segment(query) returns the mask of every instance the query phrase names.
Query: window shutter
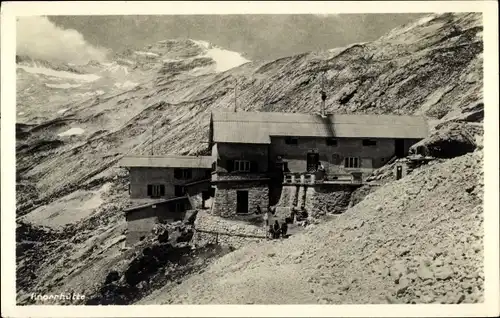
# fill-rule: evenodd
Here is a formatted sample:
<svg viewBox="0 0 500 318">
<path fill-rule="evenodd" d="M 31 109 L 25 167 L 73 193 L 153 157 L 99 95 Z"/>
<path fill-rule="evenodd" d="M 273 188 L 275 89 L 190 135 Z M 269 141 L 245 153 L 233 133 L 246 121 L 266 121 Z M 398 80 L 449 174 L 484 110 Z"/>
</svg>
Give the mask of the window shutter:
<svg viewBox="0 0 500 318">
<path fill-rule="evenodd" d="M 250 164 L 250 172 L 255 173 L 259 172 L 258 171 L 258 162 L 256 161 L 251 161 Z"/>
<path fill-rule="evenodd" d="M 178 168 L 175 168 L 174 171 L 174 178 L 177 179 L 181 179 L 182 177 L 182 170 Z"/>
<path fill-rule="evenodd" d="M 234 169 L 234 160 L 228 159 L 230 160 L 226 160 L 226 169 L 228 172 L 232 172 Z"/>
<path fill-rule="evenodd" d="M 154 186 L 150 185 L 147 185 L 147 194 L 148 196 L 152 196 L 152 187 Z"/>
<path fill-rule="evenodd" d="M 160 196 L 164 196 L 165 194 L 165 185 L 160 185 Z"/>
</svg>

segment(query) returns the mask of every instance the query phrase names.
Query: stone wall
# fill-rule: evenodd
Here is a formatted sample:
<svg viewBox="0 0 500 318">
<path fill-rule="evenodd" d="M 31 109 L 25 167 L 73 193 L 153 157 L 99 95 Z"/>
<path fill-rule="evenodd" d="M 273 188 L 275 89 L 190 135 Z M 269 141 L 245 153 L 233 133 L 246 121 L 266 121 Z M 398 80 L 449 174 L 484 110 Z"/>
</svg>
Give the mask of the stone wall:
<svg viewBox="0 0 500 318">
<path fill-rule="evenodd" d="M 225 217 L 231 217 L 237 215 L 237 191 L 248 191 L 248 213 L 254 213 L 258 204 L 263 211 L 268 206 L 269 200 L 268 194 L 270 193 L 267 185 L 263 185 L 259 183 L 229 183 L 227 184 L 218 184 L 215 193 L 214 204 L 211 212 L 215 215 Z"/>
<path fill-rule="evenodd" d="M 350 185 L 318 185 L 297 186 L 293 185 L 283 186 L 280 200 L 277 206 L 280 207 L 295 207 L 300 209 L 303 203 L 306 210 L 314 217 L 329 214 L 341 213 L 345 211 L 349 205 L 351 194 L 357 187 Z"/>
<path fill-rule="evenodd" d="M 306 191 L 306 198 L 305 205 L 308 212 L 309 210 L 311 217 L 317 217 L 328 214 L 334 214 L 343 213 L 348 207 L 351 195 L 355 188 L 351 186 L 337 185 L 327 185 L 329 186 L 321 185 L 323 186 L 308 187 Z"/>
<path fill-rule="evenodd" d="M 261 225 L 259 226 L 245 223 L 244 221 L 239 221 L 227 219 L 209 214 L 205 212 L 199 211 L 194 226 L 195 229 L 193 239 L 193 244 L 197 246 L 202 246 L 206 244 L 213 243 L 229 246 L 236 248 L 242 247 L 250 242 L 259 242 L 265 240 L 266 233 L 265 226 Z M 214 232 L 212 233 L 205 233 L 207 232 Z"/>
</svg>

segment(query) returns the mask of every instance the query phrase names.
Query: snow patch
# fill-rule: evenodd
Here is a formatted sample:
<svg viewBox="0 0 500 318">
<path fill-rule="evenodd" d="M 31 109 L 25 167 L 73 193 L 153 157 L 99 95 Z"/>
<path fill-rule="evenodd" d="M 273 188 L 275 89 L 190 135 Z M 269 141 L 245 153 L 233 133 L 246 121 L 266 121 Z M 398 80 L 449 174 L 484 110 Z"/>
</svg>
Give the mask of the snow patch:
<svg viewBox="0 0 500 318">
<path fill-rule="evenodd" d="M 19 112 L 18 115 L 24 115 L 24 112 Z"/>
<path fill-rule="evenodd" d="M 214 60 L 216 64 L 215 69 L 216 72 L 223 72 L 232 68 L 234 68 L 246 63 L 251 62 L 239 54 L 241 53 L 222 49 L 218 48 L 212 48 L 207 51 L 206 55 Z"/>
<path fill-rule="evenodd" d="M 123 83 L 116 83 L 113 85 L 119 88 L 124 89 L 132 88 L 138 85 L 138 83 L 136 83 L 129 81 L 127 81 Z"/>
<path fill-rule="evenodd" d="M 48 87 L 53 88 L 60 88 L 64 89 L 80 87 L 82 85 L 80 84 L 71 84 L 67 83 L 59 84 L 53 84 L 48 83 L 44 84 Z"/>
<path fill-rule="evenodd" d="M 148 56 L 153 57 L 158 57 L 159 55 L 155 53 L 151 52 L 137 51 L 133 52 L 138 55 Z"/>
<path fill-rule="evenodd" d="M 79 93 L 75 94 L 76 96 L 83 97 L 88 97 L 103 95 L 105 92 L 101 90 L 100 90 L 93 92 Z"/>
<path fill-rule="evenodd" d="M 29 73 L 36 74 L 40 74 L 48 76 L 52 76 L 58 78 L 66 78 L 83 81 L 88 82 L 93 82 L 101 77 L 94 74 L 78 74 L 65 71 L 58 71 L 51 69 L 43 67 L 37 67 L 23 66 L 19 65 L 16 67 L 20 68 Z"/>
<path fill-rule="evenodd" d="M 207 49 L 209 49 L 210 45 L 210 43 L 206 41 L 200 40 L 195 40 L 191 39 L 192 42 L 201 47 Z"/>
<path fill-rule="evenodd" d="M 119 59 L 119 61 L 130 65 L 134 65 L 136 64 L 132 61 L 127 59 Z"/>
<path fill-rule="evenodd" d="M 84 130 L 80 128 L 76 127 L 77 128 L 71 128 L 68 130 L 62 133 L 58 134 L 58 136 L 63 137 L 65 136 L 80 135 L 84 133 Z"/>
<path fill-rule="evenodd" d="M 427 23 L 434 19 L 436 17 L 433 15 L 429 16 L 427 16 L 420 19 L 416 22 L 415 26 L 419 26 Z"/>
<path fill-rule="evenodd" d="M 68 109 L 62 109 L 57 112 L 58 114 L 62 114 L 66 112 Z"/>
<path fill-rule="evenodd" d="M 413 23 L 410 24 L 403 28 L 397 28 L 393 30 L 389 33 L 387 37 L 393 37 L 407 32 L 419 26 L 421 26 L 431 21 L 436 18 L 436 15 L 430 15 L 422 18 Z"/>
<path fill-rule="evenodd" d="M 112 63 L 102 63 L 107 67 L 102 71 L 104 72 L 108 72 L 114 74 L 120 73 L 120 72 L 124 74 L 122 75 L 128 75 L 128 68 L 125 66 L 119 65 L 118 63 L 114 62 Z"/>
</svg>

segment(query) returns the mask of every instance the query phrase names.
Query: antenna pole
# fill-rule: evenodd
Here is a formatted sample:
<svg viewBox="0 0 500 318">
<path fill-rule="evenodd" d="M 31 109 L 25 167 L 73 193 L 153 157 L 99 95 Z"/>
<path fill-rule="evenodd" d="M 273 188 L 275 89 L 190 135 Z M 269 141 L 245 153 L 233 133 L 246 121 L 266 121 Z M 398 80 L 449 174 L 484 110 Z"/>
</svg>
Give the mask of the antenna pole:
<svg viewBox="0 0 500 318">
<path fill-rule="evenodd" d="M 237 87 L 238 83 L 236 78 L 236 81 L 234 89 L 234 112 L 237 112 Z"/>
<path fill-rule="evenodd" d="M 321 116 L 325 116 L 325 103 L 327 95 L 326 96 L 325 87 L 325 72 L 323 72 L 321 76 L 321 95 L 322 101 L 321 112 Z"/>
</svg>

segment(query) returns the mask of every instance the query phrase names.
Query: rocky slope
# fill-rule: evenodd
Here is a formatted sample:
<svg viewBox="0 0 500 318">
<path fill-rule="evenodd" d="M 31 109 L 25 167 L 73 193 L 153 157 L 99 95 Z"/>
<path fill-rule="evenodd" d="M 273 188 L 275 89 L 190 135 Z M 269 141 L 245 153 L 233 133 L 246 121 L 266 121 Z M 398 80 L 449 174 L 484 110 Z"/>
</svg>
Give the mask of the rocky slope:
<svg viewBox="0 0 500 318">
<path fill-rule="evenodd" d="M 73 237 L 58 244 L 58 248 L 47 250 L 44 258 L 38 260 L 34 276 L 18 285 L 18 296 L 22 298 L 23 290 L 96 290 L 95 281 L 104 281 L 108 271 L 114 267 L 121 268 L 125 261 L 118 243 L 123 239 L 124 220 L 121 209 L 128 204 L 124 172 L 115 167 L 117 162 L 125 154 L 143 154 L 151 152 L 151 128 L 155 127 L 154 154 L 196 154 L 205 152 L 209 114 L 213 110 L 228 110 L 233 108 L 233 86 L 238 82 L 238 108 L 243 110 L 298 112 L 319 112 L 320 73 L 325 72 L 328 97 L 326 104 L 328 111 L 343 113 L 423 114 L 428 117 L 434 130 L 431 145 L 448 138 L 445 129 L 453 125 L 453 131 L 473 128 L 473 135 L 482 135 L 482 27 L 480 14 L 443 14 L 428 17 L 394 30 L 378 40 L 320 52 L 312 52 L 271 61 L 256 61 L 249 63 L 241 56 L 199 41 L 185 40 L 162 41 L 140 50 L 120 53 L 108 65 L 93 63 L 83 66 L 51 66 L 19 58 L 18 78 L 17 171 L 17 211 L 19 219 L 39 224 L 41 220 L 58 219 L 47 224 L 77 231 Z M 24 274 L 33 256 L 24 256 L 19 260 L 18 276 Z M 451 157 L 442 146 L 431 148 L 442 157 Z M 232 57 L 233 64 L 221 64 L 220 55 Z M 42 73 L 39 68 L 60 68 L 59 73 Z M 472 147 L 466 146 L 457 155 L 472 151 L 476 145 L 472 141 Z M 95 75 L 100 77 L 92 82 L 89 76 L 79 77 L 74 74 Z M 457 139 L 456 145 L 469 144 L 470 139 Z M 348 215 L 355 215 L 360 208 L 362 201 Z M 138 83 L 132 88 L 122 84 L 127 81 Z M 100 91 L 104 93 L 95 95 L 77 95 Z"/>
<path fill-rule="evenodd" d="M 249 245 L 219 259 L 202 274 L 193 276 L 180 285 L 175 287 L 167 286 L 164 293 L 157 294 L 151 302 L 199 304 L 218 303 L 299 304 L 316 303 L 337 304 L 356 303 L 360 304 L 381 303 L 461 303 L 482 302 L 484 287 L 483 258 L 483 191 L 482 150 L 443 162 L 422 167 L 403 179 L 391 183 L 369 195 L 361 202 L 343 214 L 328 222 L 312 226 L 304 232 L 280 242 L 273 241 Z"/>
</svg>

